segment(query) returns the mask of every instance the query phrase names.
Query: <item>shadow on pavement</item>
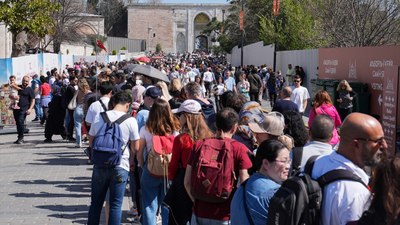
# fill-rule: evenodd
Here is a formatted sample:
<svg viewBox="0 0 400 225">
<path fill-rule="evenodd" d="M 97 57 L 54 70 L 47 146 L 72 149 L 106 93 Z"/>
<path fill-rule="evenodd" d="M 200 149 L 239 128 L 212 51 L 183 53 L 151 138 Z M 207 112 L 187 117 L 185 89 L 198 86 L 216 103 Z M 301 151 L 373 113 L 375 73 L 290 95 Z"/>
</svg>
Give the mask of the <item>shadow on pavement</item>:
<svg viewBox="0 0 400 225">
<path fill-rule="evenodd" d="M 76 205 L 72 206 L 58 205 L 39 205 L 41 206 L 36 206 L 37 208 L 50 210 L 52 211 L 59 212 L 57 213 L 47 215 L 50 217 L 73 220 L 72 223 L 85 224 L 87 223 L 87 219 L 89 206 L 85 205 Z"/>
</svg>

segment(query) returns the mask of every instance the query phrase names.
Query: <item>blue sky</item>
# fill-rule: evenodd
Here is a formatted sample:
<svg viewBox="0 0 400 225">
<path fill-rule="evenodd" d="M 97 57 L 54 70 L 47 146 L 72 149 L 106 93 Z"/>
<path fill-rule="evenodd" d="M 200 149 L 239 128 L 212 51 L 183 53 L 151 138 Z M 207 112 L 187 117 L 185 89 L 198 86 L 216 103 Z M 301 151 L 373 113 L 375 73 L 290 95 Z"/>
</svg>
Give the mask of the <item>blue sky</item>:
<svg viewBox="0 0 400 225">
<path fill-rule="evenodd" d="M 198 4 L 205 3 L 217 3 L 221 4 L 226 3 L 228 2 L 225 0 L 164 0 L 161 2 L 166 3 L 194 3 Z"/>
</svg>

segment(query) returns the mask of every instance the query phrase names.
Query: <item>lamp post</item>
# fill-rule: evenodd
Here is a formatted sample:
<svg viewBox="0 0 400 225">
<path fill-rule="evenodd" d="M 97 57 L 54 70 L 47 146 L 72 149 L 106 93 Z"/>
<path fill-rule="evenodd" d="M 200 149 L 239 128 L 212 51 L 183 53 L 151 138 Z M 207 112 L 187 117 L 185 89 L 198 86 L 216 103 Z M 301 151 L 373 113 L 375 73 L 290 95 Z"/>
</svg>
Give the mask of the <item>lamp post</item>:
<svg viewBox="0 0 400 225">
<path fill-rule="evenodd" d="M 241 66 L 243 69 L 243 56 L 244 52 L 243 54 L 244 36 L 244 0 L 241 0 L 241 4 L 240 19 L 240 23 L 241 39 Z"/>
</svg>

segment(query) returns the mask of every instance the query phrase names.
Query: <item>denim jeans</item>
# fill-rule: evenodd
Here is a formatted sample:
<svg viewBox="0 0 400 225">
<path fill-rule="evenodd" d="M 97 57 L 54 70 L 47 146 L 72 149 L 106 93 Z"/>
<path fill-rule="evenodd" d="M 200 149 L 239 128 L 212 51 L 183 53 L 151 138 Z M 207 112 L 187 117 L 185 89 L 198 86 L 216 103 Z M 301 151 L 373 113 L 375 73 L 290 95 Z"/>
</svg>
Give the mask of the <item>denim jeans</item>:
<svg viewBox="0 0 400 225">
<path fill-rule="evenodd" d="M 156 216 L 157 212 L 163 201 L 166 194 L 166 180 L 164 184 L 165 179 L 161 178 L 156 178 L 150 174 L 147 168 L 147 163 L 144 164 L 141 179 L 142 204 L 142 225 L 157 225 Z M 162 224 L 164 225 L 168 224 L 168 219 L 169 213 L 168 209 L 164 206 L 161 207 Z"/>
<path fill-rule="evenodd" d="M 34 111 L 35 109 L 35 118 L 40 119 L 41 119 L 43 115 L 42 114 L 42 109 L 40 104 L 41 100 L 40 98 L 35 98 Z"/>
<path fill-rule="evenodd" d="M 18 137 L 19 140 L 22 140 L 24 136 L 25 122 L 26 115 L 26 111 L 20 109 L 17 109 L 13 110 L 13 115 L 16 122 Z"/>
<path fill-rule="evenodd" d="M 76 144 L 80 146 L 81 146 L 82 138 L 81 132 L 83 117 L 84 116 L 83 111 L 83 105 L 78 105 L 74 111 L 74 117 L 73 115 L 74 121 L 74 125 L 76 137 Z"/>
<path fill-rule="evenodd" d="M 196 217 L 194 213 L 192 214 L 191 223 L 189 224 L 194 225 L 230 225 L 230 221 L 229 220 L 225 221 L 221 220 L 217 220 L 205 218 Z"/>
<path fill-rule="evenodd" d="M 94 165 L 93 170 L 92 176 L 91 191 L 91 204 L 89 210 L 88 221 L 88 225 L 97 225 L 99 224 L 101 212 L 108 188 L 110 191 L 110 208 L 108 225 L 120 225 L 121 221 L 122 211 L 121 209 L 126 186 L 128 178 L 129 172 L 120 167 L 114 167 L 114 168 L 98 166 Z"/>
</svg>

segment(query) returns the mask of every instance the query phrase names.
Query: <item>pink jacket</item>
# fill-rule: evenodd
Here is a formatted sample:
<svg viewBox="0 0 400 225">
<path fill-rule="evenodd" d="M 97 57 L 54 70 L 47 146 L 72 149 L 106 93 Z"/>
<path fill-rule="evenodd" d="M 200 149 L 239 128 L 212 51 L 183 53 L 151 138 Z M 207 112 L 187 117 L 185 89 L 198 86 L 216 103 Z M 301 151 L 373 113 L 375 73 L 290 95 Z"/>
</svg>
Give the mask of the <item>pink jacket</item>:
<svg viewBox="0 0 400 225">
<path fill-rule="evenodd" d="M 338 113 L 336 109 L 333 105 L 329 105 L 324 103 L 320 106 L 316 108 L 311 110 L 310 113 L 309 118 L 308 125 L 310 128 L 313 121 L 316 116 L 321 114 L 325 114 L 331 117 L 334 122 L 335 127 L 332 138 L 330 142 L 331 145 L 336 145 L 340 140 L 338 133 L 336 128 L 340 126 L 342 123 L 342 122 Z"/>
</svg>

